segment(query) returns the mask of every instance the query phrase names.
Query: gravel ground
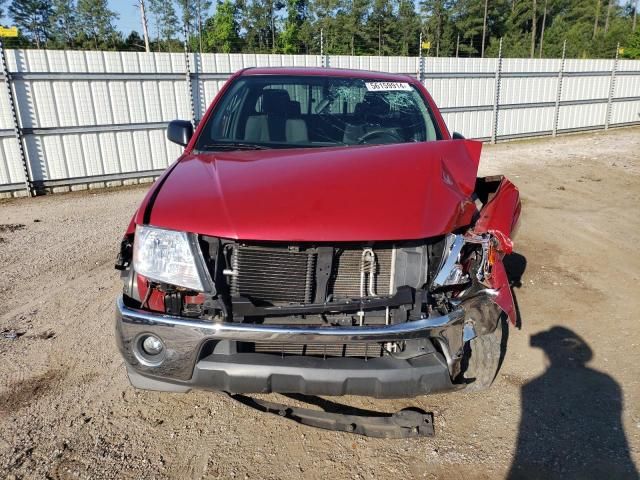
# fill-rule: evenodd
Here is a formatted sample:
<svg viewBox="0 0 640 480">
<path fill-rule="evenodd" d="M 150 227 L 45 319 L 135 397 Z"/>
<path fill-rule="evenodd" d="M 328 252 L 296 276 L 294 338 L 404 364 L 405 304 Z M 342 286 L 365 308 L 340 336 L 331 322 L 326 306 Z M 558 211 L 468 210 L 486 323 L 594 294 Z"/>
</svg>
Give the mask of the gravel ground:
<svg viewBox="0 0 640 480">
<path fill-rule="evenodd" d="M 483 393 L 457 393 L 391 401 L 356 398 L 333 399 L 360 408 L 390 412 L 412 405 L 435 413 L 436 438 L 404 440 L 382 440 L 314 429 L 254 411 L 219 394 L 203 392 L 176 394 L 136 391 L 129 386 L 113 337 L 113 310 L 121 284 L 113 267 L 118 241 L 146 188 L 78 193 L 0 202 L 0 473 L 3 478 L 362 478 L 637 478 L 640 449 L 640 340 L 638 331 L 640 258 L 636 252 L 640 239 L 640 128 L 486 146 L 481 169 L 483 174 L 505 173 L 520 187 L 523 198 L 523 215 L 514 255 L 507 259 L 520 312 L 521 328 L 510 330 L 507 357 L 493 388 Z"/>
</svg>

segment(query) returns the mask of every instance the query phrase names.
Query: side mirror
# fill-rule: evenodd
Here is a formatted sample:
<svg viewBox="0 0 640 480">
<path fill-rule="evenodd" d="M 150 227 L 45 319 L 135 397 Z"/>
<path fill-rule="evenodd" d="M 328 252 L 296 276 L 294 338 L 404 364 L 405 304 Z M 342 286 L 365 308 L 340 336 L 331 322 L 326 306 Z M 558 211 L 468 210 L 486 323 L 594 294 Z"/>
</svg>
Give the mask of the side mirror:
<svg viewBox="0 0 640 480">
<path fill-rule="evenodd" d="M 189 142 L 193 134 L 193 127 L 191 122 L 183 120 L 174 120 L 169 123 L 167 129 L 167 139 L 172 142 L 182 146 L 186 146 Z"/>
<path fill-rule="evenodd" d="M 452 139 L 457 140 L 464 140 L 465 138 L 461 133 L 457 132 L 453 132 L 452 137 Z"/>
</svg>

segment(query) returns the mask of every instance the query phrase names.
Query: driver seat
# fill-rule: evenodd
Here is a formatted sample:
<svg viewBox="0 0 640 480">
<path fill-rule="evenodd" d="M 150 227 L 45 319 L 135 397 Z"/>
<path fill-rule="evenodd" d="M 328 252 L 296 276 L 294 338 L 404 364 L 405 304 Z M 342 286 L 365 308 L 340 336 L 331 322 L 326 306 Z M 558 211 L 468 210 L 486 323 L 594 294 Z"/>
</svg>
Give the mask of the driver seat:
<svg viewBox="0 0 640 480">
<path fill-rule="evenodd" d="M 380 95 L 373 92 L 369 92 L 364 95 L 363 101 L 356 105 L 354 111 L 355 123 L 346 123 L 342 141 L 347 144 L 358 144 L 360 138 L 370 132 L 384 128 L 381 124 L 382 120 L 390 114 L 391 108 L 386 99 Z M 396 129 L 388 129 L 395 131 Z"/>
<path fill-rule="evenodd" d="M 283 89 L 265 89 L 260 96 L 260 114 L 248 116 L 245 128 L 244 140 L 252 142 L 268 142 L 273 141 L 277 142 L 304 143 L 308 142 L 308 134 L 306 122 L 300 117 L 300 104 L 291 100 L 288 92 Z"/>
</svg>

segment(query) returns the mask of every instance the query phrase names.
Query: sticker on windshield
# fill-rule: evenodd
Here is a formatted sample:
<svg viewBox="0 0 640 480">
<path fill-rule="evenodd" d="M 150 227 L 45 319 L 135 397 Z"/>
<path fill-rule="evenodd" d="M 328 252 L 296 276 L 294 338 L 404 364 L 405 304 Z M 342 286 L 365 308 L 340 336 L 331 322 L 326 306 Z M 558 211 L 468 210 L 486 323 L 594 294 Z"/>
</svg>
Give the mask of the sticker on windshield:
<svg viewBox="0 0 640 480">
<path fill-rule="evenodd" d="M 408 82 L 365 82 L 366 87 L 368 91 L 396 91 L 400 90 L 403 91 L 411 91 L 412 89 Z"/>
</svg>

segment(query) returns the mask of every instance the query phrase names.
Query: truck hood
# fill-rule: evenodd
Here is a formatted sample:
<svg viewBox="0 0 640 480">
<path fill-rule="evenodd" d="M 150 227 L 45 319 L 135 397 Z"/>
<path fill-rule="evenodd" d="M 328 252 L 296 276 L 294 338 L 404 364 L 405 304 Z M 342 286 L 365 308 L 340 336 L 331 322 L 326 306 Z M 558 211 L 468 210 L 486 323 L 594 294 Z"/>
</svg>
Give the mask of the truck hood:
<svg viewBox="0 0 640 480">
<path fill-rule="evenodd" d="M 156 185 L 136 218 L 136 223 L 146 223 L 160 227 L 232 239 L 297 242 L 402 240 L 433 237 L 470 224 L 476 209 L 472 200 L 481 148 L 480 142 L 464 140 L 448 140 L 432 142 L 376 146 L 359 146 L 309 149 L 265 150 L 186 154 Z"/>
</svg>

